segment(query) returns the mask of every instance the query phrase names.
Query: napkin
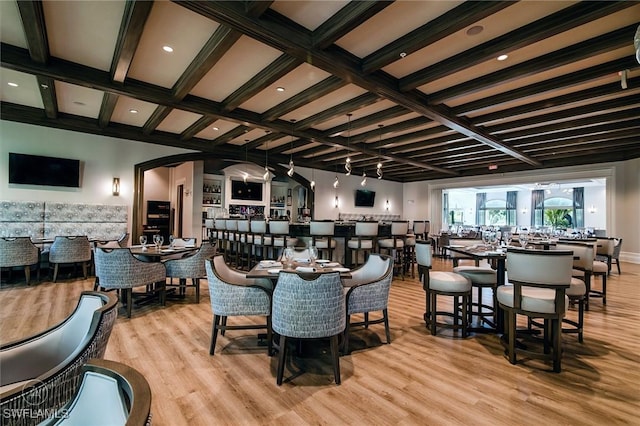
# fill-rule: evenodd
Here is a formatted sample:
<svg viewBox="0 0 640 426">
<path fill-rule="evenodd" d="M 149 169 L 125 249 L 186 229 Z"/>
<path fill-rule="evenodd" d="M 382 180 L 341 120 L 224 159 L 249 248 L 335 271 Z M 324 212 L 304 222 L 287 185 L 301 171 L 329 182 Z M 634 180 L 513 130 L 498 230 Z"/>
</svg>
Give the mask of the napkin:
<svg viewBox="0 0 640 426">
<path fill-rule="evenodd" d="M 328 262 L 330 263 L 325 263 L 321 265 L 322 267 L 329 268 L 338 267 L 340 264 L 336 262 Z"/>
<path fill-rule="evenodd" d="M 306 273 L 312 273 L 317 272 L 316 268 L 312 267 L 308 267 L 298 266 L 297 268 L 296 266 L 296 271 Z"/>
<path fill-rule="evenodd" d="M 282 268 L 283 266 L 282 262 L 280 262 L 273 260 L 264 260 L 259 263 L 260 268 Z"/>
<path fill-rule="evenodd" d="M 310 261 L 310 259 L 308 258 L 294 258 L 294 261 L 298 263 L 309 263 Z"/>
</svg>

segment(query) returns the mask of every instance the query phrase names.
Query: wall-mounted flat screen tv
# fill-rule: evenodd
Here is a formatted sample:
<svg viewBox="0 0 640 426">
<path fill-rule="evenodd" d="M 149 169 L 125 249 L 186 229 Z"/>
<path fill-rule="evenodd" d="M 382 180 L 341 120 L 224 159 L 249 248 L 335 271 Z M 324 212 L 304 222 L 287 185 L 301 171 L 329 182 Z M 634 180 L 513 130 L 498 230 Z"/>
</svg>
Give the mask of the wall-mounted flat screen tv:
<svg viewBox="0 0 640 426">
<path fill-rule="evenodd" d="M 80 160 L 42 156 L 14 153 L 9 153 L 9 183 L 68 187 L 80 187 Z"/>
<path fill-rule="evenodd" d="M 235 200 L 262 201 L 263 199 L 263 187 L 262 183 L 256 182 L 248 182 L 232 180 L 231 182 L 232 190 L 231 198 Z"/>
<path fill-rule="evenodd" d="M 357 189 L 355 195 L 355 207 L 373 207 L 375 203 L 375 192 L 368 190 Z"/>
</svg>

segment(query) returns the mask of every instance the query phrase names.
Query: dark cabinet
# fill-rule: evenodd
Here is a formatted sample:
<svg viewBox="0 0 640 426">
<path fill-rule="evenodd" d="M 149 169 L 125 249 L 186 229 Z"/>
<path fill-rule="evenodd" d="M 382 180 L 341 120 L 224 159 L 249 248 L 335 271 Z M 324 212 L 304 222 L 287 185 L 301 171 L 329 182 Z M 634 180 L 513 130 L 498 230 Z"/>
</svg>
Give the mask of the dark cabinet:
<svg viewBox="0 0 640 426">
<path fill-rule="evenodd" d="M 147 201 L 147 209 L 146 224 L 144 227 L 144 234 L 147 235 L 148 243 L 153 243 L 153 235 L 158 234 L 163 236 L 165 244 L 168 244 L 169 240 L 170 230 L 171 207 L 169 201 L 151 201 Z"/>
</svg>

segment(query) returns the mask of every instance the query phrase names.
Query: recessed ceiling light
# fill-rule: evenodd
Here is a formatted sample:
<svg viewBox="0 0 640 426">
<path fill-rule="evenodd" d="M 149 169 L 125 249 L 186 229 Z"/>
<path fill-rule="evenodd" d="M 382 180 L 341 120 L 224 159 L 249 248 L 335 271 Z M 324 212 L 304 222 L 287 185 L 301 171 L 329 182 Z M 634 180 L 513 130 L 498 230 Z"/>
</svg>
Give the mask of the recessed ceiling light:
<svg viewBox="0 0 640 426">
<path fill-rule="evenodd" d="M 277 86 L 276 91 L 280 92 L 284 92 L 285 90 L 285 88 L 283 87 L 278 87 Z"/>
<path fill-rule="evenodd" d="M 137 114 L 138 112 L 138 110 L 134 109 L 130 109 L 129 112 L 133 114 Z"/>
<path fill-rule="evenodd" d="M 170 53 L 173 52 L 174 49 L 171 47 L 167 45 L 163 46 L 162 49 L 166 52 Z"/>
<path fill-rule="evenodd" d="M 46 84 L 42 84 L 39 86 L 43 89 L 47 89 L 50 87 Z"/>
<path fill-rule="evenodd" d="M 8 82 L 7 84 L 12 87 L 17 87 L 20 86 L 16 83 L 12 82 Z"/>
<path fill-rule="evenodd" d="M 484 29 L 484 27 L 479 25 L 477 25 L 470 27 L 466 32 L 466 34 L 472 36 L 480 34 Z"/>
<path fill-rule="evenodd" d="M 214 127 L 211 128 L 215 131 L 219 131 L 219 128 L 214 126 Z"/>
<path fill-rule="evenodd" d="M 400 55 L 401 58 L 405 58 L 407 56 L 406 52 L 401 52 Z"/>
<path fill-rule="evenodd" d="M 80 106 L 85 106 L 86 104 L 84 102 L 78 101 L 73 101 L 73 104 Z"/>
<path fill-rule="evenodd" d="M 499 61 L 503 61 L 507 59 L 509 55 L 503 54 L 497 57 L 498 62 Z"/>
</svg>

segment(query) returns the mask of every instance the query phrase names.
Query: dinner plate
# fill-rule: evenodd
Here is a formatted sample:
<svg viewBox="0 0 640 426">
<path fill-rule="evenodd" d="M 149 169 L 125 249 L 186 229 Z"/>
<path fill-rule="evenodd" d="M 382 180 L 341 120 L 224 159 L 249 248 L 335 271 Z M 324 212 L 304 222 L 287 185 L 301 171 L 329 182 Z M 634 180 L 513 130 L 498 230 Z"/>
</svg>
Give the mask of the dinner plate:
<svg viewBox="0 0 640 426">
<path fill-rule="evenodd" d="M 349 272 L 350 270 L 349 268 L 343 267 L 336 267 L 331 269 L 334 271 L 339 272 Z"/>
<path fill-rule="evenodd" d="M 273 269 L 268 269 L 268 273 L 271 274 L 277 274 L 283 269 L 281 268 L 271 268 Z"/>
<path fill-rule="evenodd" d="M 317 258 L 316 263 L 322 264 L 326 263 L 330 263 L 332 261 L 325 259 L 318 259 Z"/>
</svg>

